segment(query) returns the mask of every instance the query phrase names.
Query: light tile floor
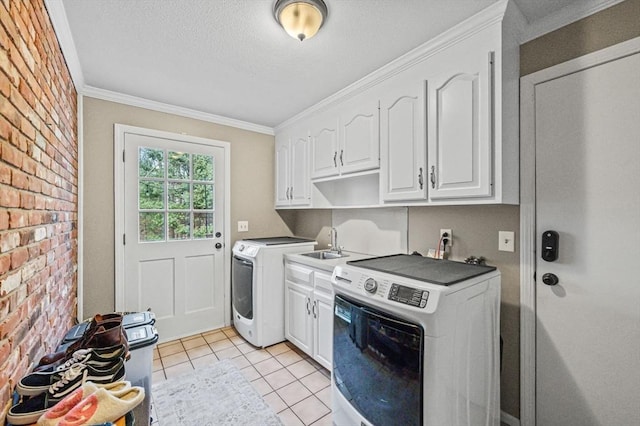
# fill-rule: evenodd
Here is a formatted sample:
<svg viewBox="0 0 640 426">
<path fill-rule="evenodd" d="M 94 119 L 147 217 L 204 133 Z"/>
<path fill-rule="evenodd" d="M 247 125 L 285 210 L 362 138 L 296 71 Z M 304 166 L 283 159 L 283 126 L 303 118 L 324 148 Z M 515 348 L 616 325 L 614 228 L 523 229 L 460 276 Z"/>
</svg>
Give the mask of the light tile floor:
<svg viewBox="0 0 640 426">
<path fill-rule="evenodd" d="M 221 359 L 230 358 L 278 415 L 286 426 L 331 426 L 331 399 L 330 372 L 311 359 L 303 352 L 289 342 L 284 342 L 262 349 L 254 347 L 236 333 L 234 327 L 229 327 L 161 344 L 154 348 L 153 371 L 153 383 L 193 370 Z M 158 419 L 154 410 L 152 414 L 153 420 L 152 426 L 172 426 L 162 424 L 162 419 Z"/>
</svg>

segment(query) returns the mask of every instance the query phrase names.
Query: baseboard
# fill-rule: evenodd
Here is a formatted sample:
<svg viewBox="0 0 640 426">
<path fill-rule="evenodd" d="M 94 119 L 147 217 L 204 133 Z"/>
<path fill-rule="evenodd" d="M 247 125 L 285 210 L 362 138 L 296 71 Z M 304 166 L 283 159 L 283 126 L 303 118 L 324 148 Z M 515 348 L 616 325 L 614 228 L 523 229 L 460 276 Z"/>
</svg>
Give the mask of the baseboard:
<svg viewBox="0 0 640 426">
<path fill-rule="evenodd" d="M 517 418 L 503 411 L 501 411 L 501 423 L 505 424 L 509 426 L 520 426 L 520 420 Z"/>
</svg>

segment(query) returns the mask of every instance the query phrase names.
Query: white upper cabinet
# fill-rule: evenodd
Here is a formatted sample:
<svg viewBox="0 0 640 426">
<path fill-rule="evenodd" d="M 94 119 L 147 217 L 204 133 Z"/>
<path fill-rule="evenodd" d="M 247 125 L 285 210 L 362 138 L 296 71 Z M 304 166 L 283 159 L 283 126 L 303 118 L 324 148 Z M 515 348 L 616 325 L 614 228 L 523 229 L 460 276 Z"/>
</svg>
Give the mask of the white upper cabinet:
<svg viewBox="0 0 640 426">
<path fill-rule="evenodd" d="M 379 168 L 379 116 L 377 99 L 364 101 L 357 99 L 354 101 L 348 102 L 338 108 L 334 108 L 321 115 L 314 118 L 311 125 L 312 154 L 312 165 L 311 178 L 316 179 L 343 175 Z"/>
<path fill-rule="evenodd" d="M 297 131 L 290 134 L 281 134 L 276 137 L 275 152 L 275 190 L 276 198 L 275 203 L 277 207 L 292 206 L 310 206 L 309 174 L 309 136 L 304 132 Z"/>
<path fill-rule="evenodd" d="M 346 105 L 342 110 L 339 120 L 339 131 L 340 150 L 338 154 L 338 160 L 341 174 L 357 172 L 379 168 L 379 118 L 378 99 L 360 101 Z"/>
<path fill-rule="evenodd" d="M 330 116 L 324 117 L 320 116 L 315 118 L 311 126 L 312 163 L 311 178 L 319 178 L 339 175 L 340 170 L 338 161 L 338 118 L 335 116 Z"/>
<path fill-rule="evenodd" d="M 466 56 L 441 54 L 439 59 L 450 66 L 449 70 L 429 80 L 428 93 L 429 100 L 427 126 L 428 130 L 429 198 L 433 200 L 449 198 L 492 197 L 492 124 L 493 106 L 492 69 L 494 52 L 471 51 L 467 54 Z"/>
<path fill-rule="evenodd" d="M 381 177 L 382 201 L 411 200 L 424 200 L 426 196 L 426 150 L 425 119 L 425 87 L 422 81 L 407 81 L 403 78 L 397 78 L 385 88 L 380 100 L 380 136 L 382 160 Z"/>
</svg>

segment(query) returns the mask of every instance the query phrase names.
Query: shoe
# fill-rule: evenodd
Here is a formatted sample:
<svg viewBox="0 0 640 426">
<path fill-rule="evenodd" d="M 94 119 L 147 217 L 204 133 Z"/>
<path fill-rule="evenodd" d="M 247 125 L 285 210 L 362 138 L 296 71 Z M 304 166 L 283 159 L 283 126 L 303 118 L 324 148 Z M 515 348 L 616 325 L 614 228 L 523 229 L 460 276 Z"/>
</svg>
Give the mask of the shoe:
<svg viewBox="0 0 640 426">
<path fill-rule="evenodd" d="M 79 388 L 57 403 L 51 408 L 41 415 L 37 422 L 38 426 L 56 426 L 63 417 L 72 409 L 85 398 L 94 393 L 100 388 L 92 382 L 88 381 Z M 121 395 L 127 392 L 131 389 L 131 384 L 127 381 L 120 381 L 101 386 L 107 391 L 115 395 Z"/>
<path fill-rule="evenodd" d="M 62 359 L 67 360 L 71 358 L 74 352 L 80 349 L 97 348 L 103 348 L 118 345 L 125 345 L 128 354 L 128 340 L 122 324 L 122 314 L 110 314 L 102 316 L 97 314 L 81 338 L 74 342 L 64 350 L 51 354 L 46 355 L 41 358 L 38 365 L 35 370 L 42 369 L 43 366 L 52 364 Z"/>
<path fill-rule="evenodd" d="M 112 347 L 102 348 L 80 349 L 73 353 L 72 357 L 66 361 L 60 360 L 52 364 L 44 366 L 36 371 L 39 373 L 48 373 L 56 371 L 62 371 L 67 369 L 72 365 L 76 363 L 89 364 L 95 367 L 103 367 L 107 365 L 117 358 L 125 358 L 128 354 L 126 353 L 127 349 L 124 345 L 117 345 Z"/>
<path fill-rule="evenodd" d="M 11 407 L 7 414 L 6 418 L 11 425 L 30 425 L 37 421 L 39 417 L 61 400 L 52 398 L 48 392 L 46 392 L 24 400 L 22 402 Z"/>
<path fill-rule="evenodd" d="M 144 388 L 135 386 L 130 388 L 128 391 L 115 394 L 101 388 L 83 400 L 72 409 L 59 421 L 58 426 L 73 426 L 90 425 L 116 421 L 141 403 L 145 396 Z"/>
<path fill-rule="evenodd" d="M 91 381 L 97 384 L 104 384 L 114 382 L 123 378 L 125 374 L 124 362 L 123 358 L 117 358 L 107 365 L 103 367 L 95 367 L 89 364 L 82 364 L 78 363 L 74 364 L 66 370 L 50 373 L 33 373 L 23 378 L 16 387 L 16 391 L 21 395 L 30 396 L 38 395 L 45 392 L 50 393 L 50 399 L 55 399 L 60 400 L 87 381 Z"/>
</svg>

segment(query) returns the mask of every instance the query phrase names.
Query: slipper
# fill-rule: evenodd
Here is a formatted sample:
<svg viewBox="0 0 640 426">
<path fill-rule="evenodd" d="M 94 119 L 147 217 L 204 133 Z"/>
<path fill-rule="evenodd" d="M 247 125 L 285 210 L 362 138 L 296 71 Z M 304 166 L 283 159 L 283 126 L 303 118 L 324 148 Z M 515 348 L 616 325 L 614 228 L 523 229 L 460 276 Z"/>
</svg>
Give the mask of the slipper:
<svg viewBox="0 0 640 426">
<path fill-rule="evenodd" d="M 104 389 L 99 389 L 95 392 L 84 399 L 72 409 L 59 421 L 58 426 L 78 426 L 90 424 L 98 424 L 117 420 L 128 412 L 132 410 L 144 400 L 145 393 L 144 388 L 135 386 L 124 392 L 117 392 L 117 395 L 110 392 Z"/>
<path fill-rule="evenodd" d="M 38 426 L 57 426 L 60 420 L 72 409 L 85 398 L 94 393 L 101 387 L 111 393 L 118 395 L 126 393 L 131 387 L 131 383 L 127 381 L 120 381 L 99 386 L 89 381 L 84 383 L 81 387 L 77 389 L 45 412 L 37 421 Z"/>
</svg>

